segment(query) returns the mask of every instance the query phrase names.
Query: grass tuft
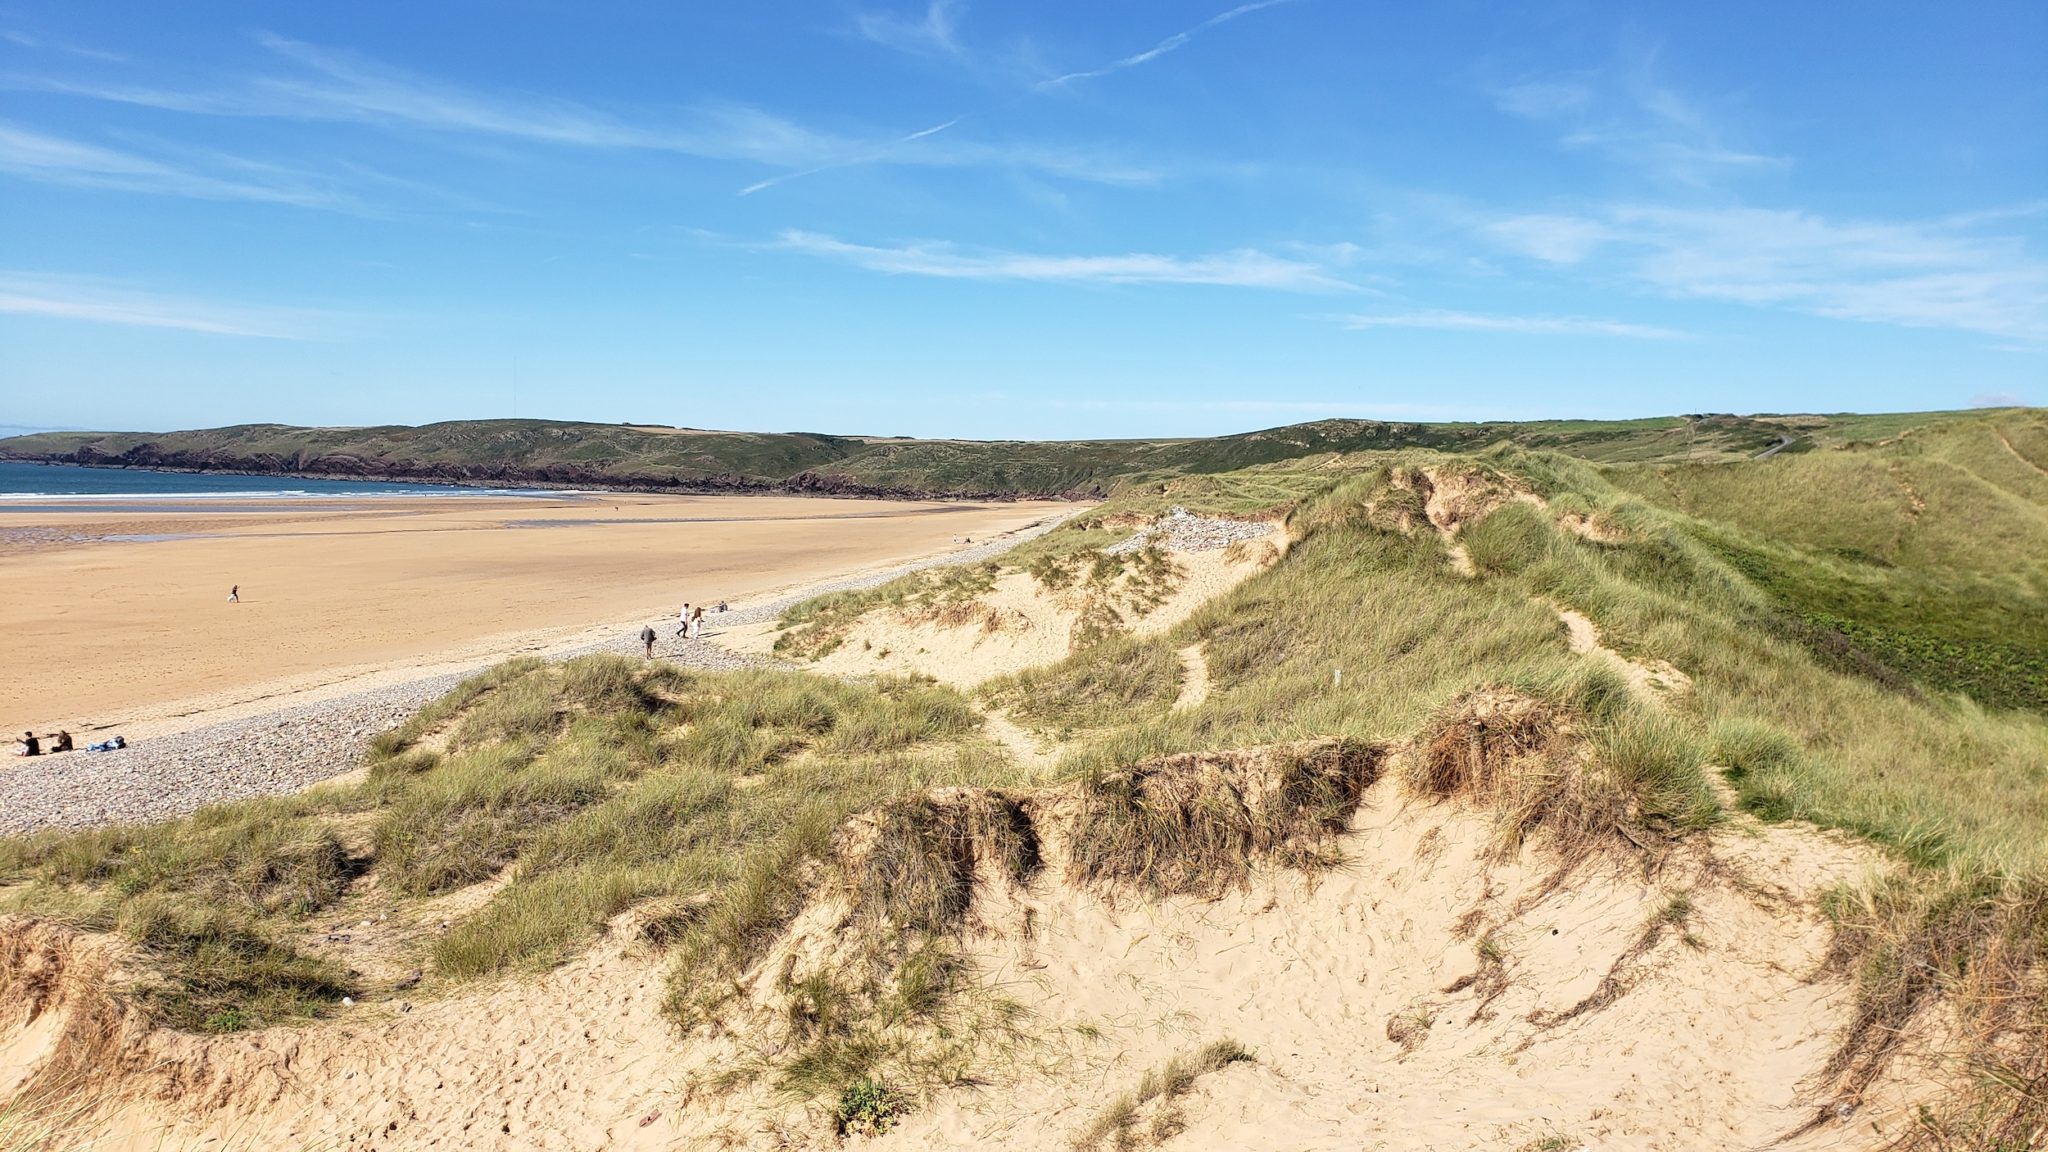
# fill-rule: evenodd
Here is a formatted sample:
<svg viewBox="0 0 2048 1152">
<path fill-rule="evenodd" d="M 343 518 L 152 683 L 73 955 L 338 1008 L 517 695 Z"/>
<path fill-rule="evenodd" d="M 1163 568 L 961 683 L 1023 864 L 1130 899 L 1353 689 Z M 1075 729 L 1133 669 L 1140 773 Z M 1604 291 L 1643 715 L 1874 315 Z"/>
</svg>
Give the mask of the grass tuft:
<svg viewBox="0 0 2048 1152">
<path fill-rule="evenodd" d="M 1029 817 L 1016 801 L 995 791 L 950 789 L 893 801 L 876 813 L 862 849 L 842 854 L 842 866 L 863 922 L 873 930 L 935 934 L 957 930 L 965 918 L 983 870 L 1017 887 L 1029 882 L 1041 865 L 1038 837 Z"/>
<path fill-rule="evenodd" d="M 1333 841 L 1346 825 L 1362 793 L 1378 775 L 1379 750 L 1355 743 L 1327 741 L 1238 752 L 1180 754 L 1085 779 L 1074 827 L 1068 875 L 1071 881 L 1099 888 L 1134 887 L 1153 895 L 1195 894 L 1213 896 L 1248 883 L 1253 866 L 1266 860 L 1284 867 L 1319 869 L 1335 863 Z"/>
</svg>

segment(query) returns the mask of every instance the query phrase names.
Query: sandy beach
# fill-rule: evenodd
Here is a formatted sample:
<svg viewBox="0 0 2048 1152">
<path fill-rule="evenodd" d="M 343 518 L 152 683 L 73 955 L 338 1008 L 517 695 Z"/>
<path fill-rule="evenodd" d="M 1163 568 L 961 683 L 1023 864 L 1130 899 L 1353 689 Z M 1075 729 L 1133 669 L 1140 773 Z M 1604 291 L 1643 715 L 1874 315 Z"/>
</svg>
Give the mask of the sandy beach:
<svg viewBox="0 0 2048 1152">
<path fill-rule="evenodd" d="M 362 687 L 381 679 L 445 672 L 506 655 L 585 643 L 672 619 L 683 602 L 733 601 L 945 551 L 960 537 L 986 538 L 1030 524 L 1071 505 L 1036 503 L 949 504 L 811 498 L 606 494 L 555 499 L 475 496 L 142 503 L 58 502 L 0 510 L 0 624 L 10 655 L 0 686 L 11 726 L 92 735 L 117 726 L 129 734 L 165 731 Z M 240 585 L 241 603 L 226 602 L 231 585 Z"/>
</svg>

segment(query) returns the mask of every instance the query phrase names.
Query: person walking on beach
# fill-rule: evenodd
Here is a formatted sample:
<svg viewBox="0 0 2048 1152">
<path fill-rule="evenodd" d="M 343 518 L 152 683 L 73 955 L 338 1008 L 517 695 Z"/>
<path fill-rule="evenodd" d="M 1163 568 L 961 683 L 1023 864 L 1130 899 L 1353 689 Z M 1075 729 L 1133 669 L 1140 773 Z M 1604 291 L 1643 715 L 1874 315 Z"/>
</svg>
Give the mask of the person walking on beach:
<svg viewBox="0 0 2048 1152">
<path fill-rule="evenodd" d="M 693 610 L 690 622 L 690 640 L 700 640 L 702 631 L 704 614 L 703 608 L 701 606 Z"/>
<path fill-rule="evenodd" d="M 657 635 L 651 625 L 645 625 L 641 631 L 640 638 L 643 642 L 644 654 L 647 659 L 652 657 Z"/>
<path fill-rule="evenodd" d="M 691 616 L 691 607 L 686 601 L 679 614 L 677 636 L 684 637 L 688 632 Z"/>
<path fill-rule="evenodd" d="M 239 603 L 239 585 L 232 585 L 228 600 L 229 603 Z"/>
</svg>

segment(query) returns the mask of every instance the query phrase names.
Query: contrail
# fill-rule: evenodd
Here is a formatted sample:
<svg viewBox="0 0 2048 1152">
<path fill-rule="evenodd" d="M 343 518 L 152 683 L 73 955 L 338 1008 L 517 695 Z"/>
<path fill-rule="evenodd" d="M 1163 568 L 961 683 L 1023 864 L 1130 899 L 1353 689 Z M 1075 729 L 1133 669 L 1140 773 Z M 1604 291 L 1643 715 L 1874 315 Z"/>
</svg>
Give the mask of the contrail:
<svg viewBox="0 0 2048 1152">
<path fill-rule="evenodd" d="M 1296 1 L 1292 0 L 1253 0 L 1212 17 L 1190 28 L 1167 37 L 1151 48 L 1120 59 L 1098 68 L 1065 74 L 1040 83 L 1034 87 L 1040 91 L 1063 86 L 1073 81 L 1101 77 L 1146 63 L 1177 50 L 1205 31 L 1255 11 Z"/>
<path fill-rule="evenodd" d="M 1153 61 L 1180 48 L 1205 31 L 1259 10 L 1295 2 L 1297 0 L 1251 0 L 1207 19 L 1189 28 L 1167 37 L 1148 49 L 1119 59 L 1098 68 L 1065 74 L 1033 85 L 1029 92 L 1045 92 L 1077 81 L 1105 76 Z M 882 159 L 894 148 L 944 131 L 969 118 L 973 113 L 964 113 L 937 125 L 912 133 L 866 154 L 845 160 L 768 178 L 740 189 L 736 195 L 745 196 L 795 180 L 829 171 L 862 165 Z M 1018 101 L 1014 99 L 1000 106 L 1006 107 Z"/>
<path fill-rule="evenodd" d="M 909 134 L 863 155 L 770 178 L 742 188 L 736 195 L 744 196 L 797 179 L 833 170 L 874 162 L 895 148 L 914 141 L 935 135 L 956 125 L 968 117 L 964 114 L 941 123 Z"/>
</svg>

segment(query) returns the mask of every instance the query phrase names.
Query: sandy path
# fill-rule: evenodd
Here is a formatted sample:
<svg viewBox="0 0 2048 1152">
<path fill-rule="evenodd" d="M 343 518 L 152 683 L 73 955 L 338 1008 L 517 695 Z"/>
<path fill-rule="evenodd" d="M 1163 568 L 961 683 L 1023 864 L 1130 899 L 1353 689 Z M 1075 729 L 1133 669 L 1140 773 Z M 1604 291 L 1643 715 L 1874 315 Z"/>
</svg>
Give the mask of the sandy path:
<svg viewBox="0 0 2048 1152">
<path fill-rule="evenodd" d="M 1179 694 L 1173 706 L 1176 711 L 1194 708 L 1206 700 L 1210 692 L 1211 684 L 1208 662 L 1202 645 L 1198 643 L 1177 650 L 1177 655 L 1182 667 L 1182 681 Z"/>
<path fill-rule="evenodd" d="M 76 506 L 0 512 L 0 536 L 16 535 L 0 559 L 0 630 L 10 650 L 0 689 L 16 727 L 96 732 L 116 723 L 141 734 L 304 700 L 310 692 L 359 690 L 393 674 L 417 677 L 520 651 L 576 646 L 674 613 L 684 600 L 734 600 L 944 551 L 956 536 L 990 537 L 1071 506 L 1038 503 L 946 504 L 783 497 L 682 497 L 622 495 L 551 501 L 484 497 L 305 501 L 196 505 L 155 513 Z M 120 535 L 171 535 L 147 542 L 93 541 Z M 241 585 L 242 603 L 226 604 L 228 585 Z"/>
<path fill-rule="evenodd" d="M 2003 431 L 1995 431 L 1995 435 L 2006 451 L 2028 468 L 2047 477 L 2048 470 L 2020 453 Z"/>
<path fill-rule="evenodd" d="M 1691 678 L 1669 663 L 1658 659 L 1630 660 L 1603 643 L 1593 622 L 1581 612 L 1559 606 L 1552 607 L 1568 631 L 1567 642 L 1571 651 L 1606 663 L 1621 673 L 1635 693 L 1654 702 L 1663 693 L 1681 692 L 1691 689 Z"/>
</svg>

